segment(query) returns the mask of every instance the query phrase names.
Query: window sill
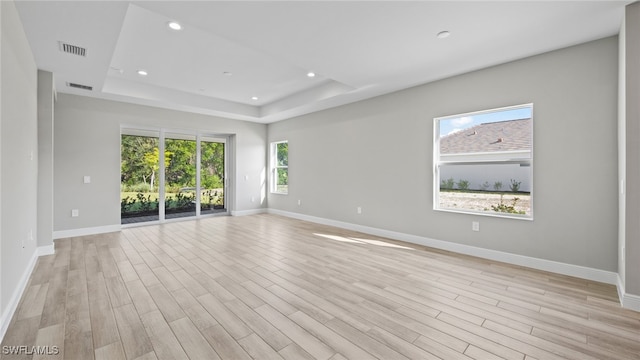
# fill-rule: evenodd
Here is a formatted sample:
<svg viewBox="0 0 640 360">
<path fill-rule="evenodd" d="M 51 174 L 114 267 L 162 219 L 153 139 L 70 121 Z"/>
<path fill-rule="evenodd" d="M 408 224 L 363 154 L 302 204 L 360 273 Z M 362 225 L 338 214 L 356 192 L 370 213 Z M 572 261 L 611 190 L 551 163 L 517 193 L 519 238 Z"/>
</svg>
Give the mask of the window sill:
<svg viewBox="0 0 640 360">
<path fill-rule="evenodd" d="M 503 213 L 496 213 L 486 212 L 458 209 L 434 208 L 433 210 L 441 212 L 453 213 L 482 216 L 498 218 L 502 218 L 518 220 L 532 221 L 534 220 L 533 215 L 522 215 Z"/>
</svg>

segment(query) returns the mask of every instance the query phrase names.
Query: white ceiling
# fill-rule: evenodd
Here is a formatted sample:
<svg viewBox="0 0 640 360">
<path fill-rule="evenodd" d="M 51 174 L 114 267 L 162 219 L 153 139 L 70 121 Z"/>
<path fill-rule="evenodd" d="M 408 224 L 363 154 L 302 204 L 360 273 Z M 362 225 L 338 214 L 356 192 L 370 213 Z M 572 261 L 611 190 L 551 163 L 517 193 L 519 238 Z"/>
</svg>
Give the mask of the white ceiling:
<svg viewBox="0 0 640 360">
<path fill-rule="evenodd" d="M 268 123 L 368 98 L 470 71 L 617 34 L 623 17 L 624 6 L 632 1 L 356 1 L 225 1 L 16 1 L 17 6 L 38 67 L 54 73 L 58 92 L 109 99 L 264 123 Z M 60 52 L 59 41 L 87 48 L 85 57 Z M 92 91 L 68 87 L 67 82 L 93 86 Z M 179 31 L 169 30 L 168 21 L 178 21 L 184 28 Z M 445 29 L 452 35 L 445 39 L 437 39 L 436 34 Z M 310 70 L 318 75 L 313 78 L 305 76 Z M 143 77 L 136 73 L 142 69 L 149 73 Z"/>
</svg>

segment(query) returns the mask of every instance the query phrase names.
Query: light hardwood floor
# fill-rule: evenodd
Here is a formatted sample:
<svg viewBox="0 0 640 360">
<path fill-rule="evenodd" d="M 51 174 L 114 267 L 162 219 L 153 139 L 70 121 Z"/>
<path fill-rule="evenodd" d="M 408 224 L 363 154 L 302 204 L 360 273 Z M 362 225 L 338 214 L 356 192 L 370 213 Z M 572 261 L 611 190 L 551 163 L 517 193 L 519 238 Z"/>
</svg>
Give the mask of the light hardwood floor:
<svg viewBox="0 0 640 360">
<path fill-rule="evenodd" d="M 272 215 L 222 217 L 126 229 L 119 233 L 56 240 L 55 255 L 40 257 L 2 346 L 59 346 L 58 356 L 32 356 L 39 359 L 337 359 L 595 359 L 640 359 L 640 313 L 620 308 L 614 286 L 493 262 Z M 3 359 L 19 358 L 2 354 Z"/>
</svg>

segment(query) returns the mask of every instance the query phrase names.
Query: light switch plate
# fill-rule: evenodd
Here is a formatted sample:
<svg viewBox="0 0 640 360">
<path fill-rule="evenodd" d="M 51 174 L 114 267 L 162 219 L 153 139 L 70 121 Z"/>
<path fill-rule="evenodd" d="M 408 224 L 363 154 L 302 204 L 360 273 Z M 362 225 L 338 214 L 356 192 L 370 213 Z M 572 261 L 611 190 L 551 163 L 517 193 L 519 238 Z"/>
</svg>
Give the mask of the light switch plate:
<svg viewBox="0 0 640 360">
<path fill-rule="evenodd" d="M 86 185 L 87 184 L 91 183 L 91 177 L 89 176 L 84 176 L 83 181 Z"/>
</svg>

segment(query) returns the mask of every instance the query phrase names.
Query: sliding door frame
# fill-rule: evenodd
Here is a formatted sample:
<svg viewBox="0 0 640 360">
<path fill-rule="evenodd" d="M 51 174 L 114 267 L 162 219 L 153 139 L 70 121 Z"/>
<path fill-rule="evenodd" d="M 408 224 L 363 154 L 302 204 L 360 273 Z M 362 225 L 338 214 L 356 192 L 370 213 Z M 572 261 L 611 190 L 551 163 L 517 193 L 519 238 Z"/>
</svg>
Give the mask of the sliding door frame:
<svg viewBox="0 0 640 360">
<path fill-rule="evenodd" d="M 230 160 L 233 156 L 235 150 L 232 144 L 234 144 L 234 134 L 228 134 L 212 132 L 190 131 L 182 129 L 163 128 L 159 128 L 131 125 L 121 125 L 120 136 L 127 135 L 127 131 L 133 132 L 138 131 L 152 131 L 158 133 L 159 166 L 158 171 L 158 198 L 159 202 L 158 206 L 159 220 L 124 224 L 120 224 L 123 228 L 148 225 L 210 217 L 230 215 L 232 211 L 231 207 L 233 196 L 230 189 L 233 188 L 232 184 L 234 179 L 231 171 Z M 191 136 L 195 136 L 196 146 L 196 184 L 195 195 L 196 207 L 195 216 L 188 216 L 171 219 L 167 219 L 165 211 L 166 191 L 165 187 L 166 181 L 165 177 L 166 171 L 164 155 L 166 147 L 165 143 L 167 134 L 174 134 Z M 223 140 L 224 148 L 223 202 L 225 210 L 217 213 L 201 215 L 201 182 L 202 154 L 201 150 L 202 138 L 211 138 Z"/>
</svg>

